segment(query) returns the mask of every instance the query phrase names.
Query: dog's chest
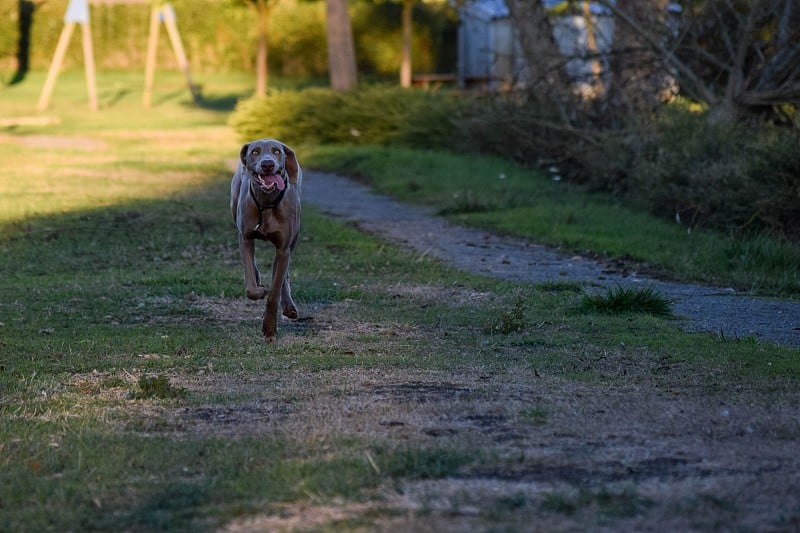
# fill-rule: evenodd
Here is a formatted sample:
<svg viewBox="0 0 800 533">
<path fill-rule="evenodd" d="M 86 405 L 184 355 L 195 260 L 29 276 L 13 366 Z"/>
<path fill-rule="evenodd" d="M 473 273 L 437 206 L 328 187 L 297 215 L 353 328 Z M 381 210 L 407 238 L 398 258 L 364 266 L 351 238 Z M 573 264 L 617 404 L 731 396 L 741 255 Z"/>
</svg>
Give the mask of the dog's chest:
<svg viewBox="0 0 800 533">
<path fill-rule="evenodd" d="M 282 226 L 278 218 L 275 214 L 273 210 L 269 209 L 260 213 L 259 220 L 255 222 L 248 232 L 250 238 L 255 238 L 265 240 L 271 240 L 271 236 L 279 232 Z"/>
</svg>

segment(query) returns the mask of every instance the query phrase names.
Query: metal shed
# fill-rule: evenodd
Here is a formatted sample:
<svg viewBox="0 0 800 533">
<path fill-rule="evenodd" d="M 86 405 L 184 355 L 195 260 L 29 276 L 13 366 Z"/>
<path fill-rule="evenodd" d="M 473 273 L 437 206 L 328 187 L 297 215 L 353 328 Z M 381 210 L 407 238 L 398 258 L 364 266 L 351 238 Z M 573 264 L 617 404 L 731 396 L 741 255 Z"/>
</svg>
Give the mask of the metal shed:
<svg viewBox="0 0 800 533">
<path fill-rule="evenodd" d="M 503 0 L 468 0 L 459 7 L 458 54 L 458 80 L 461 87 L 480 87 L 492 90 L 508 89 L 526 81 L 528 76 L 526 63 L 509 17 L 509 11 Z M 569 76 L 578 84 L 590 82 L 593 75 L 591 61 L 585 57 L 588 49 L 585 17 L 577 15 L 568 15 L 552 19 L 553 35 L 560 50 L 569 60 L 566 67 Z M 613 18 L 607 10 L 598 4 L 591 4 L 597 49 L 601 54 L 610 50 L 613 31 Z M 546 7 L 553 7 L 560 0 L 542 0 Z"/>
</svg>

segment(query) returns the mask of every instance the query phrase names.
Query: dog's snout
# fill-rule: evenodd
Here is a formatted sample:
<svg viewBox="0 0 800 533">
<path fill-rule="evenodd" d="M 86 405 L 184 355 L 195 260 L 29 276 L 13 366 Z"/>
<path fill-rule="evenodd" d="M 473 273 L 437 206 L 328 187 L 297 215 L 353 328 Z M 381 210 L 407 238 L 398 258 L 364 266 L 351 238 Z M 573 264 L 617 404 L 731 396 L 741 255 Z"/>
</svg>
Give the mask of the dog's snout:
<svg viewBox="0 0 800 533">
<path fill-rule="evenodd" d="M 274 161 L 270 160 L 265 160 L 260 163 L 260 168 L 262 172 L 267 173 L 272 173 L 276 170 L 276 165 Z"/>
</svg>

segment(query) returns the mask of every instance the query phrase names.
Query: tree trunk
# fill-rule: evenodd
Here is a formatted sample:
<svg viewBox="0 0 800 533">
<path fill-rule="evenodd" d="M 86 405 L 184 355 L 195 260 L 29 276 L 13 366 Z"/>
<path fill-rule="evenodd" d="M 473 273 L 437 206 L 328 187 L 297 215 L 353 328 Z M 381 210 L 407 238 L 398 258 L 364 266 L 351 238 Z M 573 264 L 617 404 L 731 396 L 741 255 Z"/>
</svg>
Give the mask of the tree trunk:
<svg viewBox="0 0 800 533">
<path fill-rule="evenodd" d="M 527 63 L 529 74 L 527 84 L 531 90 L 549 92 L 553 95 L 563 94 L 569 94 L 569 83 L 565 68 L 565 59 L 560 52 L 553 36 L 552 29 L 546 9 L 541 1 L 535 0 L 507 0 L 506 2 L 511 16 L 511 20 L 522 48 L 522 52 Z"/>
<path fill-rule="evenodd" d="M 268 0 L 257 0 L 256 5 L 258 20 L 258 44 L 256 62 L 256 95 L 266 95 L 268 84 L 268 40 L 270 9 L 268 5 Z"/>
<path fill-rule="evenodd" d="M 17 51 L 17 66 L 16 71 L 9 84 L 12 85 L 23 81 L 29 69 L 30 51 L 30 43 L 31 31 L 36 4 L 29 0 L 18 0 L 18 25 L 19 31 Z"/>
<path fill-rule="evenodd" d="M 403 0 L 402 9 L 402 46 L 401 53 L 400 82 L 401 86 L 406 88 L 411 87 L 412 81 L 412 13 L 415 0 Z"/>
<path fill-rule="evenodd" d="M 615 7 L 639 28 L 634 28 L 631 24 L 621 21 L 619 15 L 615 21 L 613 44 L 613 52 L 611 64 L 612 78 L 610 95 L 613 103 L 629 110 L 639 110 L 650 109 L 667 98 L 671 79 L 665 65 L 651 43 L 644 40 L 640 32 L 646 32 L 656 40 L 661 40 L 666 28 L 666 16 L 667 0 L 618 0 Z"/>
<path fill-rule="evenodd" d="M 602 97 L 605 91 L 601 77 L 602 70 L 597 43 L 594 24 L 594 18 L 591 12 L 590 0 L 583 0 L 582 5 L 583 15 L 585 23 L 587 43 L 587 50 L 591 57 L 592 83 L 591 82 L 593 97 Z"/>
<path fill-rule="evenodd" d="M 326 0 L 327 10 L 327 31 L 329 72 L 331 87 L 334 91 L 345 91 L 355 89 L 357 85 L 357 70 L 351 24 L 347 8 L 347 0 Z"/>
</svg>

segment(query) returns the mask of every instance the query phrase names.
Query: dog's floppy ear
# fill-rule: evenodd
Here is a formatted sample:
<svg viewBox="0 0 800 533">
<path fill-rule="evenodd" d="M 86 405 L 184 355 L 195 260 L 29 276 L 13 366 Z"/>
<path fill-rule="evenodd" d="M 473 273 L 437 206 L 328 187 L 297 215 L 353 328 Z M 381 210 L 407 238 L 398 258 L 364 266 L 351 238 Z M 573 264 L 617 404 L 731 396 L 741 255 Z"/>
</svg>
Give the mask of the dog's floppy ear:
<svg viewBox="0 0 800 533">
<path fill-rule="evenodd" d="M 301 168 L 297 160 L 295 152 L 291 148 L 284 144 L 283 145 L 286 155 L 285 167 L 288 174 L 290 183 L 297 184 L 302 174 Z"/>
<path fill-rule="evenodd" d="M 246 158 L 248 150 L 250 143 L 245 143 L 242 147 L 240 151 L 240 160 L 244 166 L 245 164 L 246 166 Z"/>
</svg>

